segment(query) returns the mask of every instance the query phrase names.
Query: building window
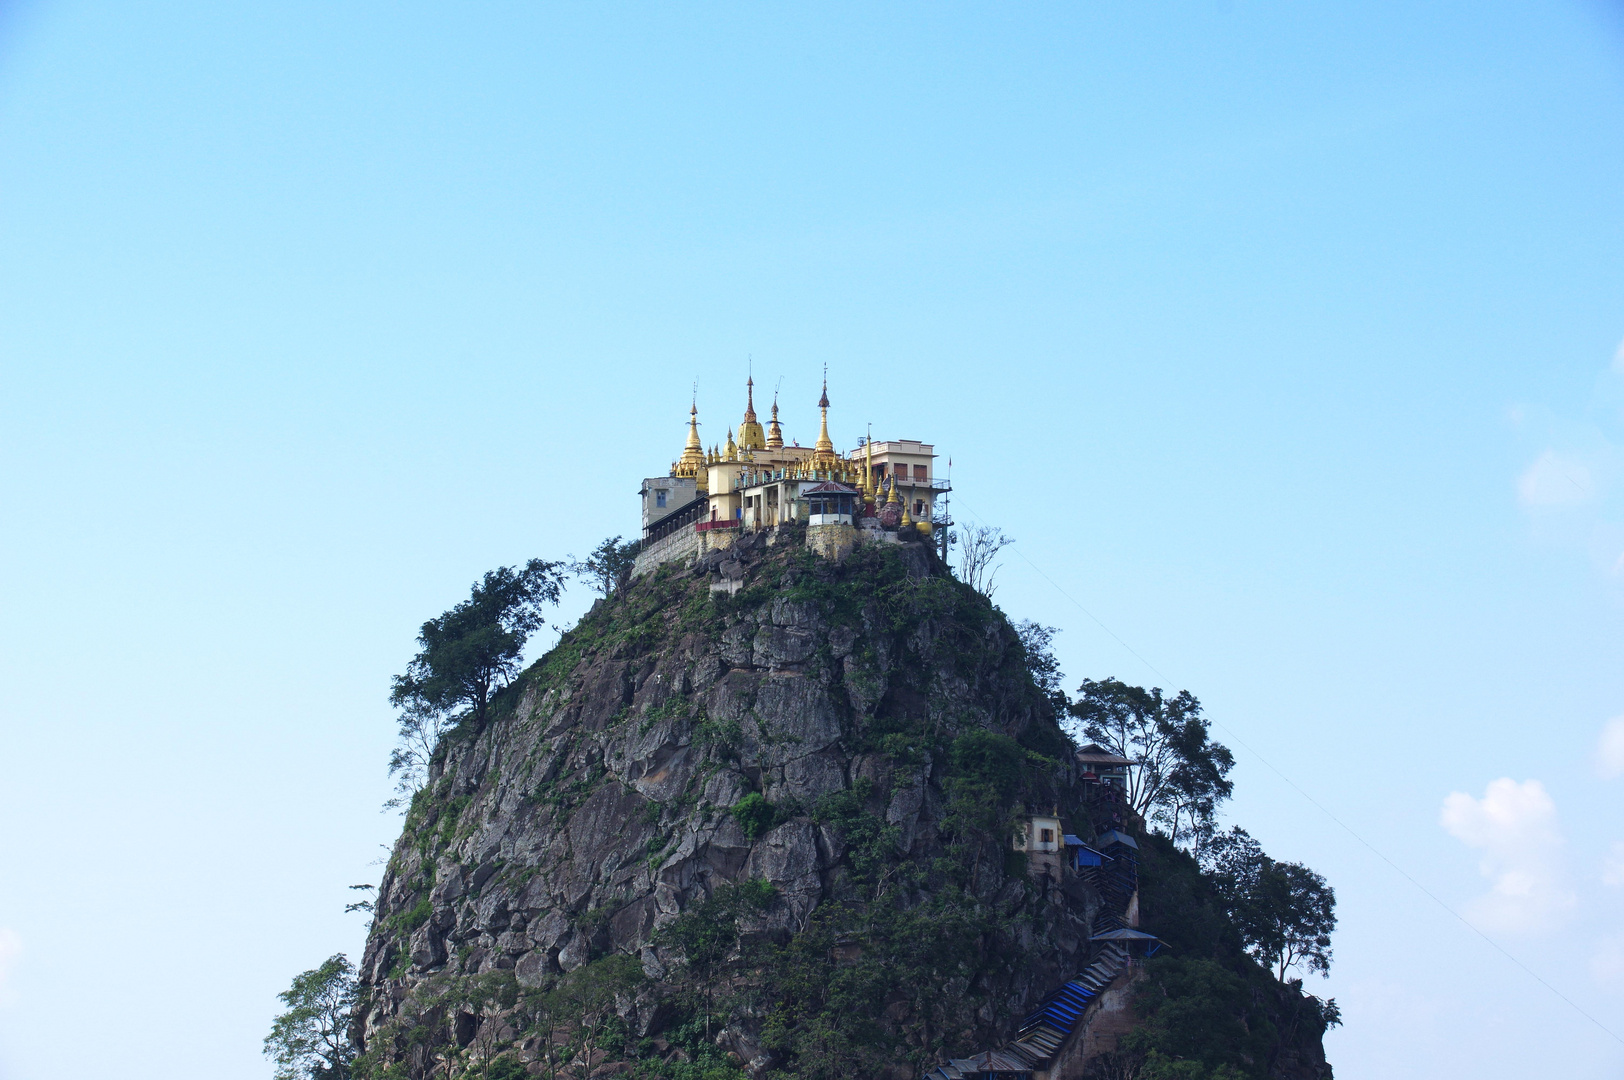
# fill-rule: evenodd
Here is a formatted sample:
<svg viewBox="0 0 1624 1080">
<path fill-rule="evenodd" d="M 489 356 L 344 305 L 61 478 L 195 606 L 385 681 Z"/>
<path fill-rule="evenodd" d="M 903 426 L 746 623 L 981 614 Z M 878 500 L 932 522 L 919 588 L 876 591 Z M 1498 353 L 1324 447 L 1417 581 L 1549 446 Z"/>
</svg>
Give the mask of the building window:
<svg viewBox="0 0 1624 1080">
<path fill-rule="evenodd" d="M 1045 843 L 1052 843 L 1054 839 L 1053 829 L 1040 829 L 1040 842 Z"/>
<path fill-rule="evenodd" d="M 913 515 L 917 518 L 922 518 L 925 514 L 925 505 L 924 500 L 915 500 Z"/>
<path fill-rule="evenodd" d="M 927 479 L 927 466 L 917 464 L 913 466 L 914 479 L 918 481 L 923 481 Z"/>
<path fill-rule="evenodd" d="M 663 509 L 667 504 L 667 490 L 656 490 L 656 506 Z"/>
</svg>

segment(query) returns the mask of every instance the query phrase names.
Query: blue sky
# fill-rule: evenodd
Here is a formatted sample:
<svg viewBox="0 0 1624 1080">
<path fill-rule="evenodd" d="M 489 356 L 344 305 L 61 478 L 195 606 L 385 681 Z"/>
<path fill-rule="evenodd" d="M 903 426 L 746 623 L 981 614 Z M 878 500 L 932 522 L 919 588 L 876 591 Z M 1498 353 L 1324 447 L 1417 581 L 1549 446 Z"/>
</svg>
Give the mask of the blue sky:
<svg viewBox="0 0 1624 1080">
<path fill-rule="evenodd" d="M 677 455 L 693 381 L 710 442 L 739 418 L 747 356 L 762 387 L 779 383 L 788 435 L 812 438 L 819 372 L 828 363 L 834 435 L 924 438 L 952 457 L 958 517 L 997 524 L 1019 539 L 998 578 L 1005 610 L 1054 625 L 1069 678 L 1114 676 L 1196 692 L 1240 759 L 1232 815 L 1277 855 L 1315 865 L 1338 887 L 1342 920 L 1330 982 L 1347 1022 L 1327 1043 L 1340 1078 L 1618 1076 L 1624 1048 L 1420 891 L 1429 890 L 1588 1014 L 1624 1030 L 1624 724 L 1624 576 L 1624 10 L 1602 3 L 987 5 L 209 5 L 33 2 L 0 5 L 0 809 L 0 1080 L 85 1075 L 267 1077 L 257 1045 L 290 975 L 362 942 L 364 925 L 341 909 L 389 840 L 387 681 L 411 655 L 413 631 L 493 565 L 576 552 L 636 527 L 635 482 Z M 558 614 L 567 624 L 589 599 L 577 589 Z"/>
</svg>

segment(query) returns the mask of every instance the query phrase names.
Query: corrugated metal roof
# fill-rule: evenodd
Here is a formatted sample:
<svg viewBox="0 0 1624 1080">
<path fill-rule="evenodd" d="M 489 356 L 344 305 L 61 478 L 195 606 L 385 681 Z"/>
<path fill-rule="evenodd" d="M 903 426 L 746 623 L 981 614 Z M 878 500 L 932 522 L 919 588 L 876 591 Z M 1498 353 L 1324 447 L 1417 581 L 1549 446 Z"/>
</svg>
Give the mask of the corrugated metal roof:
<svg viewBox="0 0 1624 1080">
<path fill-rule="evenodd" d="M 1081 748 L 1076 752 L 1075 756 L 1078 761 L 1089 764 L 1131 765 L 1136 764 L 1134 760 L 1115 754 L 1096 744 L 1091 743 Z"/>
<path fill-rule="evenodd" d="M 1094 935 L 1089 939 L 1096 941 L 1158 941 L 1161 940 L 1154 935 L 1127 928 L 1121 928 Z"/>
<path fill-rule="evenodd" d="M 1025 1061 L 1003 1051 L 990 1050 L 978 1053 L 971 1058 L 953 1059 L 949 1062 L 949 1067 L 962 1073 L 995 1072 L 1031 1072 L 1031 1067 Z"/>
</svg>

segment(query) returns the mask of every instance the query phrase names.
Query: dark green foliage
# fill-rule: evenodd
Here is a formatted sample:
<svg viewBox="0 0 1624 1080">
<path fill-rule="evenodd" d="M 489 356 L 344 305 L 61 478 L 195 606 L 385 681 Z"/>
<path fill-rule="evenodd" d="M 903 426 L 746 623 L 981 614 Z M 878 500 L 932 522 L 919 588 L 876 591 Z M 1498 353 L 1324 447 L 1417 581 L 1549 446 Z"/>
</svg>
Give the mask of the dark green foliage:
<svg viewBox="0 0 1624 1080">
<path fill-rule="evenodd" d="M 1063 677 L 1052 649 L 1053 637 L 1059 630 L 1028 619 L 1015 624 L 1025 656 L 1025 664 L 1035 686 L 1048 700 L 1057 716 L 1064 712 L 1069 703 L 1062 686 Z"/>
<path fill-rule="evenodd" d="M 1169 839 L 1153 832 L 1141 835 L 1139 875 L 1142 925 L 1168 943 L 1173 954 L 1182 957 L 1201 957 L 1220 960 L 1234 968 L 1246 963 L 1244 946 L 1219 897 L 1193 857 L 1172 844 Z"/>
<path fill-rule="evenodd" d="M 432 905 L 428 896 L 424 895 L 410 908 L 397 912 L 389 918 L 389 927 L 398 933 L 409 933 L 427 922 L 432 912 Z"/>
<path fill-rule="evenodd" d="M 663 1034 L 664 1040 L 685 1054 L 688 1060 L 648 1061 L 654 1054 L 653 1040 L 646 1040 L 636 1048 L 635 1053 L 644 1060 L 642 1068 L 633 1075 L 639 1079 L 659 1077 L 663 1080 L 748 1080 L 748 1075 L 727 1059 L 707 1035 L 708 1016 L 693 1017 Z"/>
<path fill-rule="evenodd" d="M 951 745 L 950 760 L 955 776 L 984 787 L 997 802 L 1006 803 L 1012 800 L 1018 789 L 1027 763 L 1027 754 L 1017 741 L 1005 735 L 977 729 L 958 736 Z"/>
<path fill-rule="evenodd" d="M 1277 978 L 1284 982 L 1288 971 L 1297 965 L 1327 975 L 1331 957 L 1330 936 L 1336 925 L 1334 892 L 1322 876 L 1302 864 L 1273 860 L 1244 829 L 1236 827 L 1214 839 L 1202 853 L 1215 888 L 1227 907 L 1251 955 L 1274 970 Z"/>
<path fill-rule="evenodd" d="M 545 1034 L 537 1067 L 548 1078 L 584 1072 L 581 1052 L 593 1046 L 633 1066 L 633 1080 L 743 1080 L 744 1073 L 715 1038 L 724 1025 L 757 1031 L 781 1078 L 875 1076 L 970 1052 L 1008 1036 L 1014 975 L 1053 964 L 1056 983 L 1069 975 L 1056 951 L 1058 905 L 1027 879 L 1025 855 L 1010 850 L 1010 831 L 1029 806 L 1057 807 L 1068 831 L 1091 832 L 1081 792 L 1069 783 L 1070 744 L 1055 718 L 1064 701 L 1045 628 L 1015 630 L 987 599 L 947 576 L 910 577 L 910 553 L 876 545 L 858 549 L 837 566 L 790 545 L 760 555 L 738 595 L 710 595 L 706 581 L 667 568 L 616 589 L 491 704 L 495 723 L 522 693 L 575 692 L 610 665 L 643 671 L 652 655 L 710 639 L 779 598 L 806 604 L 855 645 L 845 654 L 832 634 L 804 667 L 836 696 L 843 754 L 883 757 L 868 776 L 806 808 L 753 792 L 726 808 L 700 804 L 697 786 L 631 812 L 641 822 L 631 857 L 658 866 L 691 815 L 729 813 L 752 840 L 787 822 L 816 823 L 820 849 L 836 853 L 821 903 L 803 921 L 765 880 L 708 882 L 711 892 L 654 935 L 665 974 L 645 988 L 640 962 L 625 954 L 599 955 L 568 975 L 551 974 L 512 1005 L 512 1022 L 526 1039 Z M 1309 1032 L 1334 1021 L 1334 1007 L 1280 986 L 1250 960 L 1218 894 L 1189 857 L 1160 836 L 1146 835 L 1140 897 L 1147 928 L 1162 935 L 1183 967 L 1161 966 L 1143 1007 L 1148 1033 L 1136 1053 L 1142 1076 L 1234 1080 L 1251 1075 L 1252 1044 L 1234 1041 L 1236 1024 L 1279 1041 L 1275 993 L 1303 1003 L 1292 1022 Z M 663 723 L 692 745 L 706 775 L 732 770 L 750 783 L 763 782 L 739 764 L 746 731 L 768 743 L 774 733 L 705 715 L 701 694 L 674 680 L 627 703 L 613 718 L 645 735 Z M 606 775 L 589 733 L 564 732 L 521 776 L 530 812 L 557 827 Z M 424 854 L 416 899 L 389 920 L 399 932 L 427 917 L 435 854 L 466 831 L 465 810 L 447 781 L 413 802 L 405 845 Z M 934 788 L 911 851 L 885 816 L 889 798 L 921 781 Z M 664 1014 L 649 1039 L 639 1039 L 614 1015 L 613 1000 L 634 993 L 662 998 Z M 396 1044 L 445 1050 L 445 1016 L 403 1008 Z M 617 900 L 577 915 L 577 930 L 602 948 Z M 452 733 L 447 747 L 474 736 L 469 726 Z M 486 1056 L 487 1080 L 508 1059 Z M 968 687 L 969 700 L 940 692 L 945 687 Z M 1237 987 L 1245 1003 L 1219 1007 Z M 995 1032 L 980 1013 L 986 1004 L 997 1018 Z M 1184 696 L 1161 709 L 1187 710 Z"/>
<path fill-rule="evenodd" d="M 532 558 L 521 571 L 507 566 L 486 573 L 471 589 L 470 598 L 422 625 L 418 637 L 420 649 L 404 673 L 394 679 L 390 703 L 404 710 L 444 714 L 467 706 L 477 728 L 483 726 L 491 695 L 517 673 L 519 658 L 530 634 L 542 625 L 542 605 L 557 603 L 562 588 L 561 564 Z"/>
<path fill-rule="evenodd" d="M 275 1080 L 348 1080 L 356 1051 L 347 1038 L 351 1012 L 355 1004 L 357 989 L 354 971 L 344 954 L 335 954 L 318 967 L 295 976 L 290 988 L 277 996 L 288 1010 L 275 1018 L 270 1034 L 265 1038 L 263 1052 L 276 1063 Z"/>
<path fill-rule="evenodd" d="M 619 535 L 606 539 L 595 548 L 585 560 L 569 562 L 568 569 L 577 577 L 590 582 L 601 595 L 607 597 L 621 587 L 630 576 L 637 555 L 641 548 L 641 541 L 622 542 Z"/>
<path fill-rule="evenodd" d="M 1166 837 L 1151 832 L 1141 837 L 1140 887 L 1142 926 L 1162 938 L 1169 948 L 1146 965 L 1150 978 L 1135 1007 L 1148 1024 L 1128 1042 L 1130 1063 L 1144 1067 L 1141 1077 L 1194 1077 L 1200 1080 L 1226 1080 L 1267 1075 L 1267 1066 L 1283 1045 L 1305 1039 L 1315 1040 L 1340 1019 L 1335 1005 L 1301 993 L 1297 983 L 1283 985 L 1253 959 L 1217 881 Z"/>
<path fill-rule="evenodd" d="M 921 1065 L 941 1050 L 978 1003 L 973 992 L 965 988 L 944 996 L 943 986 L 968 987 L 978 973 L 1019 962 L 1019 955 L 985 956 L 979 943 L 1006 928 L 996 912 L 949 886 L 919 905 L 904 907 L 880 897 L 871 902 L 827 903 L 815 910 L 805 929 L 783 944 L 764 948 L 760 961 L 772 1007 L 762 1035 L 766 1043 L 785 1058 L 785 1075 L 817 1079 L 881 1075 L 887 1063 L 902 1058 Z M 905 1017 L 921 1043 L 910 1048 L 884 1019 L 888 1009 Z"/>
<path fill-rule="evenodd" d="M 1145 1024 L 1125 1039 L 1123 1048 L 1146 1055 L 1144 1077 L 1227 1078 L 1232 1077 L 1265 1077 L 1267 1064 L 1279 1040 L 1279 1033 L 1259 1001 L 1255 1002 L 1244 979 L 1214 960 L 1161 956 L 1147 963 L 1147 980 L 1135 998 L 1135 1009 Z"/>
<path fill-rule="evenodd" d="M 690 968 L 697 972 L 711 972 L 736 947 L 738 940 L 738 919 L 761 912 L 771 902 L 775 894 L 773 887 L 763 879 L 748 879 L 744 881 L 723 883 L 708 900 L 691 907 L 662 930 L 662 940 L 681 950 Z"/>
<path fill-rule="evenodd" d="M 513 1058 L 503 1057 L 495 1061 L 485 1073 L 486 1080 L 528 1080 L 529 1075 L 523 1063 Z"/>
<path fill-rule="evenodd" d="M 730 813 L 739 824 L 748 838 L 753 840 L 766 833 L 778 820 L 777 811 L 760 792 L 750 792 L 732 807 Z"/>
<path fill-rule="evenodd" d="M 1209 723 L 1201 714 L 1201 703 L 1186 690 L 1167 700 L 1159 687 L 1146 690 L 1111 678 L 1084 681 L 1068 709 L 1087 739 L 1137 764 L 1130 770 L 1126 795 L 1135 812 L 1166 827 L 1176 842 L 1183 826 L 1192 844 L 1211 834 L 1218 806 L 1231 795 L 1233 784 L 1226 777 L 1235 762 L 1230 750 L 1209 739 Z"/>
</svg>

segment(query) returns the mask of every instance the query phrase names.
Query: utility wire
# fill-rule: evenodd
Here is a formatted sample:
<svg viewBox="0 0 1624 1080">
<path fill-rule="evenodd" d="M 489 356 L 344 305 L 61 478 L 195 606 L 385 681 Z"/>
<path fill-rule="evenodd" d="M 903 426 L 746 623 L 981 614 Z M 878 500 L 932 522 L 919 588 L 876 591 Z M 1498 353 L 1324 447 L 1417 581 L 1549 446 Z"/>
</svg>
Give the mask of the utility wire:
<svg viewBox="0 0 1624 1080">
<path fill-rule="evenodd" d="M 1624 1038 L 1590 1014 L 1430 890 L 1311 795 L 1248 743 L 1234 729 L 1218 720 L 1211 721 L 1215 725 L 1312 805 L 1423 894 L 1555 996 L 1614 1040 L 1624 1046 Z M 1069 601 L 1165 684 L 1172 685 L 1173 681 L 1113 631 L 1091 611 L 1067 592 L 1016 547 L 1015 553 L 1058 593 Z M 974 519 L 981 517 L 960 498 L 960 502 Z"/>
</svg>

